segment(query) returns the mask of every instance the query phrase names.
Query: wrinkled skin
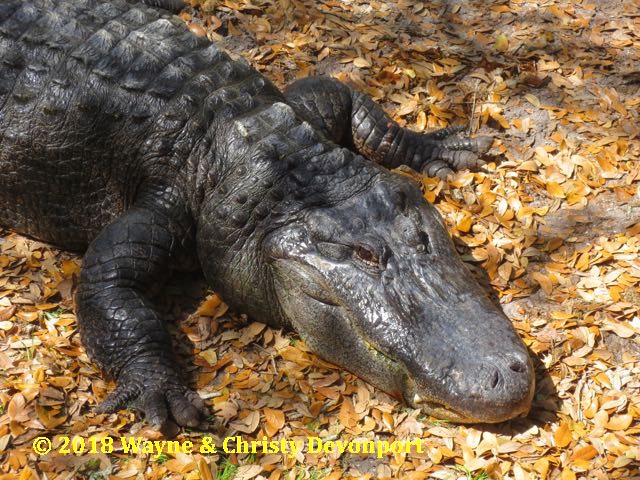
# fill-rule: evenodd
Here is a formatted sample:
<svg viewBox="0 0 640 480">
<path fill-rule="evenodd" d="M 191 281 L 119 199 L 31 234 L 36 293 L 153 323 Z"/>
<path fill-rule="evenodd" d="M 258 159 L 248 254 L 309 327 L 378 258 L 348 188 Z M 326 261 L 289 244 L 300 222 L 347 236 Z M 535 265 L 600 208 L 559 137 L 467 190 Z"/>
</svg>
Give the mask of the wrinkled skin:
<svg viewBox="0 0 640 480">
<path fill-rule="evenodd" d="M 205 410 L 201 399 L 186 386 L 174 357 L 167 328 L 151 298 L 182 262 L 198 262 L 210 284 L 230 305 L 276 327 L 295 328 L 317 354 L 352 371 L 377 386 L 436 416 L 462 422 L 499 422 L 528 412 L 534 390 L 533 369 L 524 345 L 503 313 L 481 292 L 456 253 L 437 212 L 410 181 L 386 170 L 403 164 L 430 175 L 445 177 L 454 169 L 479 167 L 492 139 L 464 137 L 456 127 L 422 135 L 400 128 L 369 98 L 332 79 L 319 77 L 296 82 L 283 93 L 244 62 L 234 60 L 209 42 L 191 35 L 178 19 L 158 9 L 121 0 L 104 3 L 93 0 L 9 0 L 0 4 L 0 202 L 3 226 L 74 251 L 85 251 L 76 301 L 79 326 L 86 351 L 107 374 L 117 380 L 117 388 L 97 409 L 106 412 L 128 407 L 142 410 L 151 424 L 162 429 L 173 419 L 182 426 L 196 426 Z M 148 0 L 153 6 L 178 7 L 175 0 Z"/>
<path fill-rule="evenodd" d="M 497 422 L 528 411 L 532 392 L 531 363 L 526 350 L 505 317 L 478 288 L 459 259 L 436 211 L 421 199 L 419 189 L 402 179 L 381 175 L 368 190 L 335 207 L 312 210 L 300 221 L 272 234 L 267 244 L 276 278 L 278 296 L 294 327 L 314 350 L 380 387 L 437 416 L 460 422 Z"/>
</svg>

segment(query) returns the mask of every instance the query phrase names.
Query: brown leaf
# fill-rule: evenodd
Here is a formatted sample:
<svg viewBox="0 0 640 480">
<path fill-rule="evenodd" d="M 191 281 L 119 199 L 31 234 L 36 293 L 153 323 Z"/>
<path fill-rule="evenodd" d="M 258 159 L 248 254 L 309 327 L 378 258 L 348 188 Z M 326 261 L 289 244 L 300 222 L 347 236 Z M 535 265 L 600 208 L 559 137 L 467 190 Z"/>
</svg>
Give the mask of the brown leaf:
<svg viewBox="0 0 640 480">
<path fill-rule="evenodd" d="M 342 425 L 348 428 L 354 428 L 357 422 L 357 417 L 352 403 L 349 398 L 344 398 L 340 409 L 339 416 L 339 420 Z"/>
<path fill-rule="evenodd" d="M 272 432 L 269 436 L 273 436 L 274 433 L 278 431 L 284 426 L 285 420 L 285 415 L 281 410 L 277 410 L 269 408 L 265 408 L 264 411 L 265 420 L 268 426 L 271 428 Z"/>
</svg>

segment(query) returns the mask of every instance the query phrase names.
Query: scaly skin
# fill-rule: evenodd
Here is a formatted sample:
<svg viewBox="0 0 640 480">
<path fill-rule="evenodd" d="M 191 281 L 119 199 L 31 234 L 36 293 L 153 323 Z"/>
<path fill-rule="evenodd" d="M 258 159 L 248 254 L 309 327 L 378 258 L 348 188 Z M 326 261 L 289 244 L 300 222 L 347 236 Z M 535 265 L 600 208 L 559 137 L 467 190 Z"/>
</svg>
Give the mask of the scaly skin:
<svg viewBox="0 0 640 480">
<path fill-rule="evenodd" d="M 204 409 L 199 397 L 185 386 L 173 356 L 168 331 L 151 298 L 181 259 L 197 259 L 208 281 L 232 306 L 272 325 L 295 328 L 317 353 L 433 414 L 459 421 L 501 421 L 527 412 L 533 392 L 533 369 L 525 348 L 505 316 L 481 292 L 458 257 L 435 209 L 424 201 L 416 185 L 383 169 L 404 163 L 432 174 L 444 175 L 450 169 L 480 165 L 476 153 L 488 148 L 489 141 L 460 137 L 451 129 L 423 136 L 398 128 L 371 100 L 328 78 L 295 84 L 285 95 L 246 63 L 232 60 L 214 45 L 189 33 L 180 20 L 161 10 L 123 0 L 105 3 L 94 0 L 10 0 L 0 3 L 0 204 L 3 226 L 74 251 L 85 251 L 76 301 L 79 326 L 86 351 L 107 374 L 117 379 L 117 388 L 99 408 L 102 412 L 130 406 L 144 412 L 149 422 L 161 429 L 172 418 L 181 425 L 196 426 Z M 149 0 L 147 4 L 177 8 L 175 0 Z M 316 95 L 328 91 L 325 101 Z"/>
<path fill-rule="evenodd" d="M 425 134 L 421 134 L 402 128 L 394 121 L 369 97 L 332 78 L 324 77 L 310 77 L 298 81 L 288 87 L 284 92 L 287 100 L 299 114 L 333 141 L 346 147 L 353 148 L 362 155 L 388 168 L 395 168 L 401 165 L 406 165 L 429 176 L 445 178 L 454 171 L 466 168 L 476 169 L 485 163 L 480 156 L 488 151 L 492 142 L 492 137 L 469 138 L 458 135 L 465 127 L 450 127 Z"/>
</svg>

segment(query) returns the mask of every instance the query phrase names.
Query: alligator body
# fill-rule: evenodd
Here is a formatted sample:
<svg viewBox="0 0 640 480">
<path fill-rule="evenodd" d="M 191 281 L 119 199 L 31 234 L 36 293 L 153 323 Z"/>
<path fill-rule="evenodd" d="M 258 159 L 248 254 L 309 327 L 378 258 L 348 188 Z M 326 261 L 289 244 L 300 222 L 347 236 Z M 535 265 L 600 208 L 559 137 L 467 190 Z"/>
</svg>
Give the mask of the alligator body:
<svg viewBox="0 0 640 480">
<path fill-rule="evenodd" d="M 459 422 L 498 422 L 528 412 L 533 392 L 533 367 L 526 348 L 503 313 L 486 298 L 461 262 L 436 210 L 424 200 L 416 184 L 385 169 L 403 164 L 432 175 L 445 175 L 454 169 L 482 165 L 477 155 L 488 149 L 490 138 L 469 139 L 450 128 L 422 136 L 399 127 L 367 97 L 334 80 L 318 77 L 297 82 L 283 93 L 248 64 L 234 60 L 209 41 L 192 35 L 178 18 L 156 6 L 176 7 L 176 1 L 6 0 L 0 4 L 0 219 L 3 226 L 70 250 L 85 252 L 75 301 L 82 340 L 91 358 L 117 382 L 117 389 L 98 407 L 102 412 L 130 406 L 143 411 L 152 424 L 162 427 L 172 418 L 182 425 L 197 425 L 204 404 L 184 383 L 173 356 L 168 331 L 151 298 L 182 259 L 196 259 L 209 283 L 231 306 L 271 325 L 295 329 L 316 353 L 427 412 Z"/>
</svg>

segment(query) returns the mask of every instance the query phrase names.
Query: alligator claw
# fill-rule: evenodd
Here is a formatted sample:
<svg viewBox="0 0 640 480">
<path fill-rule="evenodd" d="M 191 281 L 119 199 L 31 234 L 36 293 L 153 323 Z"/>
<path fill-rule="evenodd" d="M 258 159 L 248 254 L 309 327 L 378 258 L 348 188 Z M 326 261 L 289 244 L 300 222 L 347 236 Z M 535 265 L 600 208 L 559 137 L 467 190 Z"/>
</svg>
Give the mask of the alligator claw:
<svg viewBox="0 0 640 480">
<path fill-rule="evenodd" d="M 143 412 L 146 420 L 155 430 L 164 430 L 172 419 L 179 425 L 185 427 L 197 427 L 207 412 L 203 401 L 198 394 L 175 380 L 171 381 L 172 376 L 168 376 L 163 379 L 161 375 L 153 375 L 157 378 L 142 378 L 124 373 L 118 381 L 118 387 L 95 409 L 96 413 L 114 413 L 119 410 L 129 408 Z"/>
<path fill-rule="evenodd" d="M 430 161 L 422 170 L 422 174 L 431 177 L 437 177 L 446 180 L 448 176 L 454 173 L 454 170 L 450 168 L 449 163 L 441 159 L 440 159 Z"/>
<path fill-rule="evenodd" d="M 438 135 L 442 131 L 434 132 L 433 136 L 439 140 L 437 147 L 432 151 L 430 161 L 425 164 L 422 169 L 422 173 L 428 176 L 434 176 L 445 179 L 455 171 L 467 168 L 467 169 L 476 170 L 487 162 L 480 157 L 490 149 L 493 142 L 493 138 L 488 136 L 483 136 L 472 138 L 461 136 L 453 129 L 444 129 L 443 131 L 452 132 L 443 137 Z"/>
<path fill-rule="evenodd" d="M 476 152 L 480 154 L 484 154 L 488 152 L 492 145 L 494 140 L 492 136 L 480 136 L 473 139 L 475 143 Z"/>
</svg>

